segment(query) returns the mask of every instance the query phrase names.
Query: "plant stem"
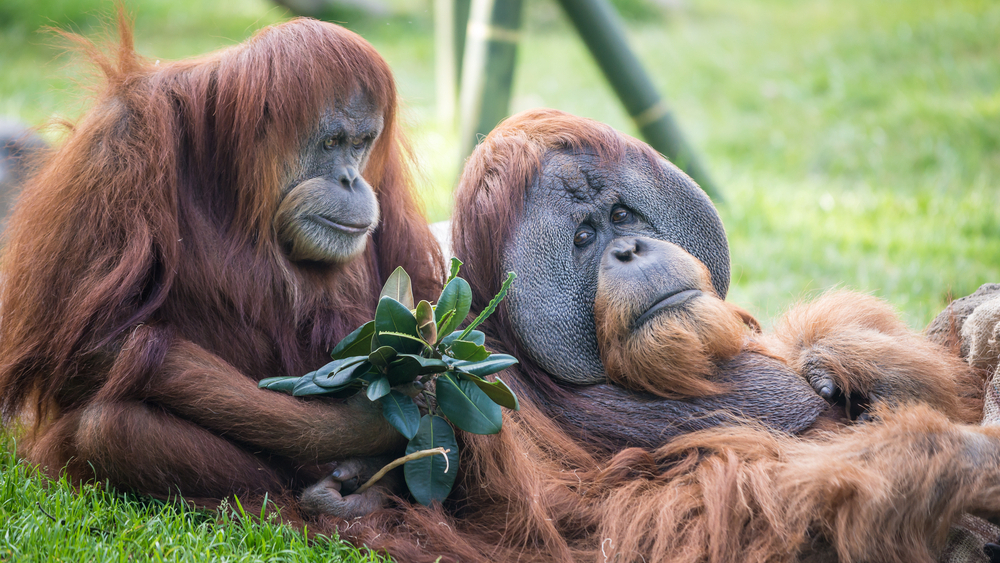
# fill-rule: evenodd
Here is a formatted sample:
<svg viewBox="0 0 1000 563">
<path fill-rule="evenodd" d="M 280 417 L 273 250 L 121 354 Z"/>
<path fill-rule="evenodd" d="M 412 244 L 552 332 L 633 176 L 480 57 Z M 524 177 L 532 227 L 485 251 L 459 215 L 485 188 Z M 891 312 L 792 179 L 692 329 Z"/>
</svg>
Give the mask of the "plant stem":
<svg viewBox="0 0 1000 563">
<path fill-rule="evenodd" d="M 444 473 L 448 472 L 450 465 L 447 455 L 451 450 L 440 447 L 431 449 L 417 451 L 395 460 L 386 465 L 353 493 L 351 494 L 360 494 L 364 492 L 387 474 L 391 470 L 407 462 L 435 455 L 442 455 L 445 459 L 446 466 Z"/>
</svg>

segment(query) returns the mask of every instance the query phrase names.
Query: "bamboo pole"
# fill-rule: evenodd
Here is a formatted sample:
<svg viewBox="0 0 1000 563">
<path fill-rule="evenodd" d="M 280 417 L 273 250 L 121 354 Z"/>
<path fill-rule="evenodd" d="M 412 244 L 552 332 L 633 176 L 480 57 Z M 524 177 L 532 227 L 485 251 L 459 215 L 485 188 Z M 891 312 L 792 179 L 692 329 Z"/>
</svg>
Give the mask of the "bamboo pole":
<svg viewBox="0 0 1000 563">
<path fill-rule="evenodd" d="M 522 0 L 472 0 L 465 42 L 464 55 L 461 72 L 459 140 L 462 160 L 471 153 L 480 137 L 484 136 L 508 115 L 516 58 L 517 46 L 521 33 Z"/>
<path fill-rule="evenodd" d="M 434 0 L 435 41 L 435 74 L 437 105 L 437 112 L 440 120 L 450 124 L 454 124 L 464 48 L 466 31 L 469 16 L 470 0 Z"/>
<path fill-rule="evenodd" d="M 558 0 L 614 90 L 645 139 L 652 147 L 664 155 L 698 182 L 714 201 L 722 201 L 722 194 L 710 177 L 694 151 L 686 142 L 670 108 L 659 94 L 637 57 L 628 44 L 625 29 L 615 10 L 607 0 Z"/>
<path fill-rule="evenodd" d="M 453 53 L 455 68 L 456 86 L 456 95 L 458 86 L 461 82 L 464 53 L 468 24 L 470 16 L 471 0 L 451 0 L 453 3 L 453 12 L 454 18 L 452 23 L 453 29 Z"/>
</svg>

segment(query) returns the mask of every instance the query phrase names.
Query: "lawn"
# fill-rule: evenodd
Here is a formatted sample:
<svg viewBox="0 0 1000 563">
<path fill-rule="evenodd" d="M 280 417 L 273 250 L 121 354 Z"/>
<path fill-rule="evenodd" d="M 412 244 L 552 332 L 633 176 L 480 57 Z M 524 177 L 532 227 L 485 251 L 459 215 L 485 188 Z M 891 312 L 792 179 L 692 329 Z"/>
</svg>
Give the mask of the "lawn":
<svg viewBox="0 0 1000 563">
<path fill-rule="evenodd" d="M 0 446 L 0 542 L 0 561 L 25 562 L 80 561 L 121 562 L 138 560 L 203 562 L 208 561 L 328 562 L 375 563 L 386 561 L 384 557 L 368 551 L 360 551 L 342 542 L 319 538 L 309 541 L 303 533 L 257 515 L 247 515 L 238 503 L 213 512 L 192 510 L 181 504 L 168 504 L 158 501 L 110 492 L 101 485 L 87 485 L 75 490 L 66 480 L 52 481 L 39 476 L 29 467 L 13 458 L 13 442 L 5 440 Z"/>
<path fill-rule="evenodd" d="M 949 300 L 1000 278 L 1000 6 L 993 1 L 867 0 L 678 0 L 660 2 L 668 7 L 628 1 L 630 39 L 727 198 L 719 207 L 730 236 L 734 279 L 729 298 L 756 313 L 766 323 L 795 301 L 837 285 L 872 293 L 897 305 L 909 326 L 922 329 Z M 305 548 L 300 536 L 286 529 L 215 523 L 217 518 L 129 500 L 93 488 L 74 498 L 63 483 L 44 490 L 4 453 L 0 517 L 16 524 L 0 540 L 0 559 L 20 545 L 34 545 L 31 557 L 42 559 L 47 545 L 66 559 L 156 554 L 169 560 L 219 547 L 218 556 L 239 560 L 270 557 L 252 547 L 265 539 L 303 559 L 328 557 L 331 544 Z M 98 0 L 5 0 L 0 6 L 0 114 L 38 125 L 54 117 L 76 118 L 86 106 L 81 87 L 90 76 L 77 56 L 61 54 L 59 39 L 36 30 L 43 24 L 100 34 L 100 15 L 113 7 Z M 392 16 L 372 20 L 345 15 L 347 25 L 369 39 L 391 64 L 398 79 L 408 131 L 422 160 L 424 197 L 430 220 L 446 219 L 459 158 L 453 124 L 440 121 L 435 111 L 431 1 L 391 0 Z M 632 135 L 636 131 L 553 1 L 528 2 L 525 38 L 520 48 L 512 110 L 549 106 L 605 121 Z M 241 41 L 262 26 L 286 19 L 286 12 L 262 0 L 199 2 L 192 0 L 148 0 L 127 4 L 136 14 L 138 51 L 152 58 L 177 59 Z M 129 548 L 134 525 L 148 538 Z M 36 498 L 55 518 L 74 524 L 51 522 L 34 503 Z M 109 513 L 107 523 L 82 524 Z M 178 551 L 162 547 L 178 538 Z"/>
</svg>

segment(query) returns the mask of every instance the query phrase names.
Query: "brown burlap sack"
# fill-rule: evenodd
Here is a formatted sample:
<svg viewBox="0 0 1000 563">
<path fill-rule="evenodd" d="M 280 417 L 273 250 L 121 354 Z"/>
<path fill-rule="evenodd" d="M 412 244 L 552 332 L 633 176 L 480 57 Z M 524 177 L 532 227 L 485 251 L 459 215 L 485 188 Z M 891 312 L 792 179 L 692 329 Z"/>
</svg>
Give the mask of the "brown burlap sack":
<svg viewBox="0 0 1000 563">
<path fill-rule="evenodd" d="M 1000 356 L 1000 284 L 988 284 L 983 286 L 973 295 L 956 301 L 930 325 L 927 336 L 934 338 L 936 328 L 941 334 L 946 330 L 961 335 L 961 352 L 970 364 L 986 371 L 990 378 L 985 391 L 983 425 L 1000 425 L 1000 380 L 995 376 Z M 947 545 L 940 558 L 941 563 L 1000 563 L 1000 528 L 986 521 L 966 514 L 957 526 L 951 528 Z"/>
</svg>

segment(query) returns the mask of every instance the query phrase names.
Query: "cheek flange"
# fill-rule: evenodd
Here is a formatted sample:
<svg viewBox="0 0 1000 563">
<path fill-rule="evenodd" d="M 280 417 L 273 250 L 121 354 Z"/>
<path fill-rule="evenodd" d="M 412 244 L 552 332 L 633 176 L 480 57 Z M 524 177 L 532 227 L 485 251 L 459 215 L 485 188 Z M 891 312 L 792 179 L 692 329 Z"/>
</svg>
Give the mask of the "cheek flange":
<svg viewBox="0 0 1000 563">
<path fill-rule="evenodd" d="M 598 351 L 593 314 L 593 306 L 596 290 L 598 253 L 585 264 L 578 264 L 573 254 L 571 238 L 575 226 L 564 213 L 549 214 L 543 206 L 533 206 L 529 199 L 526 217 L 515 228 L 512 239 L 504 253 L 502 264 L 503 271 L 514 270 L 519 277 L 502 304 L 506 307 L 516 337 L 530 358 L 555 379 L 569 383 L 583 385 L 606 382 L 604 371 Z"/>
</svg>

